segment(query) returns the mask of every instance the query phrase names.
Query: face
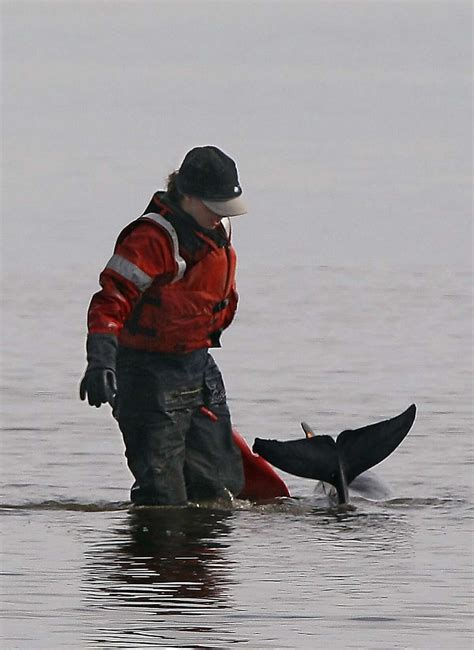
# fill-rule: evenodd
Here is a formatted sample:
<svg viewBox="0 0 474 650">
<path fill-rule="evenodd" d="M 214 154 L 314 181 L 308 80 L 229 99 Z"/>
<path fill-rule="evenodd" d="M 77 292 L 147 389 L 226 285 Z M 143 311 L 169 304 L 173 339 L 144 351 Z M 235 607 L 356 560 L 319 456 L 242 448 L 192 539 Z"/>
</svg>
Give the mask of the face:
<svg viewBox="0 0 474 650">
<path fill-rule="evenodd" d="M 198 198 L 189 196 L 185 196 L 181 203 L 181 207 L 189 214 L 190 214 L 201 227 L 207 229 L 213 229 L 218 226 L 223 217 L 213 212 Z"/>
</svg>

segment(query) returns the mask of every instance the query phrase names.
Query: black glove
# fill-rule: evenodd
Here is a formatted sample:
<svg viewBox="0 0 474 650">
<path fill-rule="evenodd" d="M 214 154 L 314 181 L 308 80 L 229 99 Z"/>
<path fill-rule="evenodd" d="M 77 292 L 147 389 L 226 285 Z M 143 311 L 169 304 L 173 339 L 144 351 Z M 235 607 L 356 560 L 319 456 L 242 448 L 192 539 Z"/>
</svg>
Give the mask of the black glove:
<svg viewBox="0 0 474 650">
<path fill-rule="evenodd" d="M 116 358 L 118 343 L 115 335 L 101 334 L 89 334 L 87 338 L 87 357 L 88 365 L 84 376 L 80 385 L 80 396 L 81 400 L 85 400 L 87 394 L 89 405 L 98 407 L 107 402 L 113 407 L 117 388 L 115 367 L 116 369 Z"/>
</svg>

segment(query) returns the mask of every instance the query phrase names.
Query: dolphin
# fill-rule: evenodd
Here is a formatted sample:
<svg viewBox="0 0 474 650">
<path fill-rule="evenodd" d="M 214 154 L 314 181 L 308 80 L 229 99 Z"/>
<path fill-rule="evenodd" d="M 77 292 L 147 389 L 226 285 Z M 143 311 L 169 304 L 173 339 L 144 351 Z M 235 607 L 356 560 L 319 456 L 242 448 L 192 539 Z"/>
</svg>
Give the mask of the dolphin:
<svg viewBox="0 0 474 650">
<path fill-rule="evenodd" d="M 256 438 L 253 445 L 253 451 L 281 470 L 294 475 L 321 481 L 332 485 L 336 488 L 338 504 L 348 504 L 348 487 L 355 478 L 388 457 L 399 446 L 410 430 L 416 417 L 416 405 L 412 404 L 407 410 L 395 417 L 360 428 L 352 430 L 344 430 L 335 439 L 328 435 L 315 435 L 312 429 L 305 422 L 301 423 L 306 435 L 305 439 L 286 441 L 280 441 Z"/>
</svg>

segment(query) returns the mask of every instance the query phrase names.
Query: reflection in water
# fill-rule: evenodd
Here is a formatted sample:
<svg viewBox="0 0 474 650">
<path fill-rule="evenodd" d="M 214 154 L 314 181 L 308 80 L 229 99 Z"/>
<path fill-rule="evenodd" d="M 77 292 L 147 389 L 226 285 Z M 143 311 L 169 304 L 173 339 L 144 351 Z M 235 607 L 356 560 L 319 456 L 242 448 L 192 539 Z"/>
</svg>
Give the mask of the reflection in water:
<svg viewBox="0 0 474 650">
<path fill-rule="evenodd" d="M 141 644 L 146 644 L 146 639 L 171 638 L 168 634 L 172 628 L 190 635 L 213 634 L 212 628 L 193 627 L 189 623 L 189 616 L 205 614 L 208 625 L 210 612 L 228 607 L 229 561 L 223 554 L 228 545 L 225 540 L 231 529 L 232 512 L 207 508 L 149 508 L 137 508 L 130 512 L 126 524 L 110 531 L 99 540 L 96 532 L 87 552 L 86 583 L 83 588 L 87 605 L 95 610 L 115 610 L 123 623 L 115 621 L 113 632 L 102 629 L 102 637 L 98 639 L 96 629 L 94 641 L 105 643 L 115 641 L 122 635 L 139 634 Z M 156 622 L 150 630 L 150 614 L 157 614 Z M 165 621 L 171 615 L 173 620 Z"/>
<path fill-rule="evenodd" d="M 203 606 L 225 606 L 228 562 L 224 562 L 221 551 L 227 545 L 218 539 L 227 536 L 230 529 L 228 520 L 232 512 L 201 508 L 139 508 L 129 514 L 128 532 L 121 530 L 114 533 L 116 544 L 110 544 L 110 540 L 103 540 L 91 550 L 88 575 L 89 584 L 88 593 L 95 601 L 102 601 L 104 607 L 117 606 L 121 601 L 128 606 L 147 606 L 163 612 L 186 610 L 187 615 Z M 104 591 L 109 597 L 104 601 Z"/>
</svg>

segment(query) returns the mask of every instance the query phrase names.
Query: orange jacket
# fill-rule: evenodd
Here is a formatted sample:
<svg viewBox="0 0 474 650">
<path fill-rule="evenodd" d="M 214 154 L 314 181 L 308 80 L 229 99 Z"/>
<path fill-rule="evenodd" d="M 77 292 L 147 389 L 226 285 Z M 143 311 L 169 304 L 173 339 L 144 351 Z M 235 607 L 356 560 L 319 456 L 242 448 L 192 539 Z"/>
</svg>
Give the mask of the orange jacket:
<svg viewBox="0 0 474 650">
<path fill-rule="evenodd" d="M 236 310 L 238 297 L 235 286 L 236 254 L 230 242 L 230 226 L 228 233 L 222 223 L 213 231 L 202 230 L 191 217 L 165 200 L 158 192 L 147 209 L 147 213 L 127 226 L 118 237 L 113 256 L 100 276 L 101 290 L 93 296 L 88 313 L 88 333 L 104 333 L 117 335 L 120 345 L 142 350 L 164 352 L 188 352 L 202 348 L 219 347 L 220 334 L 231 323 Z"/>
</svg>

